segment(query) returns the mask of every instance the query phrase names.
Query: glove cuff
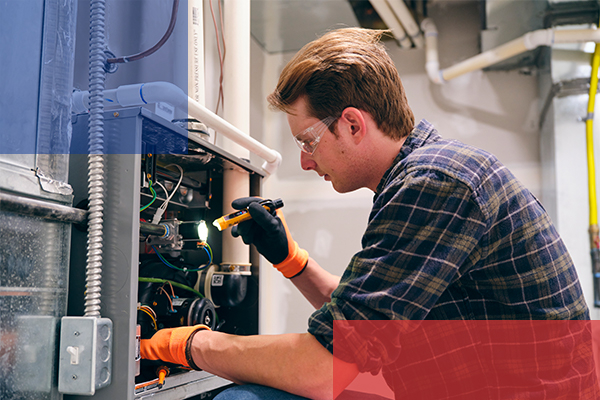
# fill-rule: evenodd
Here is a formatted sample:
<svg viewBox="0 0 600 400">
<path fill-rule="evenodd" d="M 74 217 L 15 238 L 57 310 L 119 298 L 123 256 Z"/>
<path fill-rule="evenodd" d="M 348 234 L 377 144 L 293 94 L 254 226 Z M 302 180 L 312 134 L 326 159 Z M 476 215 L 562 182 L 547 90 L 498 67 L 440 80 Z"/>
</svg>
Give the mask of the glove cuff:
<svg viewBox="0 0 600 400">
<path fill-rule="evenodd" d="M 199 369 L 193 362 L 191 355 L 191 340 L 196 333 L 201 330 L 211 330 L 207 325 L 196 325 L 194 326 L 177 328 L 172 331 L 170 340 L 169 341 L 169 349 L 174 363 L 197 369 Z"/>
<path fill-rule="evenodd" d="M 288 256 L 285 260 L 280 263 L 274 265 L 274 267 L 280 271 L 286 278 L 291 278 L 299 274 L 303 270 L 306 265 L 308 261 L 309 256 L 307 251 L 300 248 L 296 241 L 291 241 L 294 243 L 289 246 L 289 251 Z"/>
</svg>

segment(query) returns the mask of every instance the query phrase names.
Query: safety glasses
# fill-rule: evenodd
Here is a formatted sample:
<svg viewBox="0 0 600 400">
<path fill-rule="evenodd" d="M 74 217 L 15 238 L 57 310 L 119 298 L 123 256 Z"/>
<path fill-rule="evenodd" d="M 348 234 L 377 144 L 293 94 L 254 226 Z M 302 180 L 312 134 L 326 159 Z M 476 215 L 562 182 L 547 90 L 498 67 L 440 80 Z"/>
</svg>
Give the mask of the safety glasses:
<svg viewBox="0 0 600 400">
<path fill-rule="evenodd" d="M 328 130 L 330 126 L 337 118 L 329 116 L 323 119 L 314 124 L 306 129 L 295 135 L 294 134 L 294 139 L 300 149 L 304 152 L 310 155 L 313 155 L 324 133 Z"/>
</svg>

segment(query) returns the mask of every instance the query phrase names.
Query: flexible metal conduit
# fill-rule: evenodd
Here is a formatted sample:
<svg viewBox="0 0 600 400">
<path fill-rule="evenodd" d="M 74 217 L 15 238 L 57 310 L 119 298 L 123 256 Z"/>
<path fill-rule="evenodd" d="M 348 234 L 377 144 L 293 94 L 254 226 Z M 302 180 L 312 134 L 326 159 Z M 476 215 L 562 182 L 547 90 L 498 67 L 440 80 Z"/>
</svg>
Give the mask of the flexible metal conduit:
<svg viewBox="0 0 600 400">
<path fill-rule="evenodd" d="M 555 43 L 600 42 L 600 30 L 596 29 L 545 29 L 533 31 L 496 48 L 482 53 L 443 70 L 439 69 L 437 38 L 438 34 L 435 24 L 429 17 L 421 22 L 421 27 L 425 35 L 426 59 L 426 71 L 431 81 L 438 84 L 442 84 L 463 74 L 484 68 L 540 46 L 550 46 Z"/>
<path fill-rule="evenodd" d="M 89 55 L 89 83 L 90 103 L 88 129 L 88 197 L 89 201 L 86 279 L 85 308 L 84 316 L 100 318 L 102 261 L 103 255 L 103 223 L 104 201 L 104 171 L 105 167 L 104 152 L 104 123 L 103 119 L 104 103 L 104 94 L 106 74 L 104 70 L 105 56 L 105 0 L 92 0 L 90 4 L 90 32 Z"/>
<path fill-rule="evenodd" d="M 104 91 L 105 105 L 119 105 L 125 107 L 164 102 L 185 111 L 191 116 L 199 120 L 248 150 L 267 161 L 261 166 L 269 176 L 277 169 L 281 162 L 281 157 L 280 153 L 266 146 L 250 136 L 188 96 L 177 86 L 168 82 L 150 82 L 140 84 L 124 85 L 114 89 Z M 89 92 L 82 91 L 73 93 L 73 111 L 77 113 L 87 112 L 91 103 Z"/>
</svg>

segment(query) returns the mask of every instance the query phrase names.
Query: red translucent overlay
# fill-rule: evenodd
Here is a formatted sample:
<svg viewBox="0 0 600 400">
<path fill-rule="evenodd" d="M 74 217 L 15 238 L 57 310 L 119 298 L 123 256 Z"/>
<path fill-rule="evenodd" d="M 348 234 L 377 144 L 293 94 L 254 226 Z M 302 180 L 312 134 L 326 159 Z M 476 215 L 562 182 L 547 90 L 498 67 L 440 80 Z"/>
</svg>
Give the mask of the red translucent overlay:
<svg viewBox="0 0 600 400">
<path fill-rule="evenodd" d="M 334 362 L 334 387 L 348 389 L 338 399 L 370 398 L 479 400 L 487 399 L 600 399 L 599 378 L 600 321 L 518 321 L 334 321 L 334 357 L 344 362 Z M 346 363 L 356 364 L 362 373 L 348 386 L 356 367 Z"/>
</svg>

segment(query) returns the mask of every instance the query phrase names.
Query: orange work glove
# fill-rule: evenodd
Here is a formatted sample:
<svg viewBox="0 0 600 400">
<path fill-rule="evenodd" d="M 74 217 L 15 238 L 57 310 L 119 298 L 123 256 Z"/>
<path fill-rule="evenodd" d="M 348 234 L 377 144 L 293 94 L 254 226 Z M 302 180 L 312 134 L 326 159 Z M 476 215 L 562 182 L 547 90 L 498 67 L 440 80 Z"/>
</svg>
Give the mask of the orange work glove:
<svg viewBox="0 0 600 400">
<path fill-rule="evenodd" d="M 141 340 L 140 354 L 142 359 L 155 360 L 160 360 L 174 364 L 178 364 L 198 370 L 200 369 L 194 363 L 191 354 L 191 345 L 194 334 L 201 330 L 211 330 L 207 325 L 196 325 L 194 326 L 189 326 L 174 328 L 163 329 L 158 331 L 149 339 Z"/>
<path fill-rule="evenodd" d="M 232 228 L 232 235 L 236 237 L 241 236 L 245 244 L 254 244 L 257 250 L 287 278 L 291 278 L 301 273 L 307 264 L 309 256 L 307 251 L 300 248 L 291 236 L 281 209 L 277 209 L 275 213 L 270 212 L 258 203 L 264 199 L 256 197 L 239 198 L 232 202 L 232 207 L 239 210 L 247 208 L 253 219 L 242 222 Z"/>
</svg>

